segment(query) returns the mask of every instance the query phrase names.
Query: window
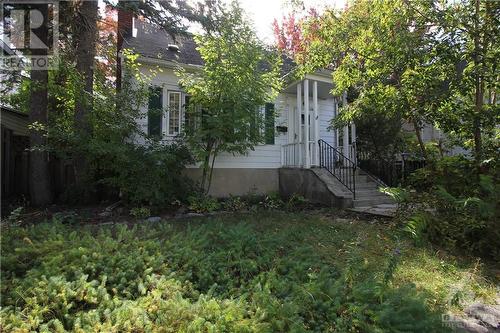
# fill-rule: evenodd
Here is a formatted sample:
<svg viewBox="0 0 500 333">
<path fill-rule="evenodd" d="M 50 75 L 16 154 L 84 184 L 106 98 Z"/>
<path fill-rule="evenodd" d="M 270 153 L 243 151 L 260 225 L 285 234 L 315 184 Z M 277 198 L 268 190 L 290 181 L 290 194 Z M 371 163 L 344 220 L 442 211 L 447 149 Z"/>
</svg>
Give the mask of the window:
<svg viewBox="0 0 500 333">
<path fill-rule="evenodd" d="M 273 103 L 266 103 L 265 108 L 265 143 L 268 144 L 275 144 L 275 132 L 274 128 L 275 122 L 275 107 Z"/>
<path fill-rule="evenodd" d="M 148 135 L 155 137 L 161 137 L 162 131 L 162 87 L 150 87 L 149 95 L 148 108 Z"/>
<path fill-rule="evenodd" d="M 181 98 L 181 92 L 168 92 L 168 118 L 167 131 L 167 135 L 175 135 L 179 134 L 180 130 L 181 114 L 181 105 L 182 107 Z"/>
</svg>

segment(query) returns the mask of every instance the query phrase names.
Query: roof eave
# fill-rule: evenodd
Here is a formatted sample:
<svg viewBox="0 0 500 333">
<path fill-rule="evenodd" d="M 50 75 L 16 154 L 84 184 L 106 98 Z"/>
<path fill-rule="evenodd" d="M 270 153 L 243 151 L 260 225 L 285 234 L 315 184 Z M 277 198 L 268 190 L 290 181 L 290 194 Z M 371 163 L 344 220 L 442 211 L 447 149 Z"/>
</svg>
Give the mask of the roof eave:
<svg viewBox="0 0 500 333">
<path fill-rule="evenodd" d="M 141 63 L 156 65 L 160 65 L 163 67 L 174 69 L 178 67 L 181 67 L 187 69 L 196 70 L 200 70 L 204 67 L 201 65 L 193 64 L 189 64 L 167 60 L 155 58 L 148 57 L 146 56 L 140 55 L 137 60 L 140 64 Z M 124 58 L 122 53 L 120 53 L 119 56 L 122 60 Z"/>
</svg>

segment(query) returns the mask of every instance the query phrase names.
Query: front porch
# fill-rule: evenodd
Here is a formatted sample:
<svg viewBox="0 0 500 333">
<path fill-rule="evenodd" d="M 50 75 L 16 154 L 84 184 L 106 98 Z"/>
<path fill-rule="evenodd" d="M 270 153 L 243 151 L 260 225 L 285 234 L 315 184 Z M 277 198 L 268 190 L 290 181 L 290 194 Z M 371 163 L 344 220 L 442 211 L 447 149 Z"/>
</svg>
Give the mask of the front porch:
<svg viewBox="0 0 500 333">
<path fill-rule="evenodd" d="M 356 129 L 354 123 L 344 127 L 341 131 L 337 129 L 329 129 L 330 121 L 338 115 L 339 104 L 347 104 L 346 93 L 340 98 L 331 95 L 333 85 L 330 74 L 326 75 L 313 74 L 305 76 L 303 80 L 297 81 L 288 86 L 285 92 L 296 96 L 295 106 L 288 105 L 287 125 L 288 133 L 287 143 L 281 146 L 281 167 L 292 167 L 301 168 L 322 167 L 327 162 L 347 164 L 342 161 L 343 157 L 355 163 L 356 155 Z M 330 113 L 320 109 L 319 100 L 327 100 L 332 103 Z M 329 151 L 331 146 L 334 151 Z"/>
<path fill-rule="evenodd" d="M 331 120 L 338 116 L 339 104 L 347 105 L 347 94 L 337 98 L 331 94 L 333 84 L 329 73 L 317 73 L 312 75 L 308 75 L 302 80 L 294 82 L 285 91 L 288 95 L 297 98 L 288 100 L 287 129 L 287 139 L 281 148 L 280 191 L 284 196 L 294 193 L 300 193 L 310 200 L 340 207 L 371 207 L 378 204 L 392 203 L 392 199 L 378 190 L 379 184 L 374 177 L 358 168 L 356 153 L 356 128 L 354 123 L 349 124 L 340 129 L 334 129 L 330 127 Z"/>
</svg>

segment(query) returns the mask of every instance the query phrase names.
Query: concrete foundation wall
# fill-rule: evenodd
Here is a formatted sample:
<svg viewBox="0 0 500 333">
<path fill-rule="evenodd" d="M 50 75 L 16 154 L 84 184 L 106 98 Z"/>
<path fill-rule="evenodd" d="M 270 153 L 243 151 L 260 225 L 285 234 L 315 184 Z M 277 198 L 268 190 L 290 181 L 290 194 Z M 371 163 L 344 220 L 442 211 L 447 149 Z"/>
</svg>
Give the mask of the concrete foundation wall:
<svg viewBox="0 0 500 333">
<path fill-rule="evenodd" d="M 347 208 L 352 206 L 352 198 L 347 198 L 341 194 L 335 195 L 335 191 L 321 178 L 321 174 L 312 169 L 288 168 L 281 168 L 279 171 L 279 187 L 281 196 L 287 198 L 296 193 L 301 195 L 312 202 L 342 208 Z"/>
<path fill-rule="evenodd" d="M 266 194 L 279 191 L 279 180 L 278 169 L 267 169 L 229 168 L 217 168 L 213 170 L 212 182 L 209 194 L 215 197 L 227 197 L 230 195 L 235 195 L 239 196 L 246 195 L 251 193 L 256 194 Z M 187 176 L 196 181 L 200 181 L 202 174 L 202 169 L 198 168 L 190 168 L 185 170 Z"/>
<path fill-rule="evenodd" d="M 218 168 L 214 168 L 213 173 L 212 182 L 209 194 L 215 197 L 223 198 L 230 195 L 241 196 L 251 194 L 267 194 L 273 192 L 279 192 L 284 198 L 288 198 L 294 194 L 298 194 L 313 202 L 335 207 L 347 208 L 352 206 L 352 197 L 347 193 L 342 190 L 343 186 L 331 176 L 322 174 L 324 170 L 318 169 L 282 168 L 278 169 Z M 202 171 L 200 168 L 189 168 L 185 170 L 185 174 L 195 181 L 201 181 Z"/>
</svg>

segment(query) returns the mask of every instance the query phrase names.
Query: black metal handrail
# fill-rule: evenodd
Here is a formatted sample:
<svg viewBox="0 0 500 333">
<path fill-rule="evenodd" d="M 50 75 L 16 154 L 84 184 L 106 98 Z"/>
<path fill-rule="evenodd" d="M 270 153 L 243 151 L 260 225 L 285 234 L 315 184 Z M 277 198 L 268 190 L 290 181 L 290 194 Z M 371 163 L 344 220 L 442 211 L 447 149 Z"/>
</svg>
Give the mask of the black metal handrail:
<svg viewBox="0 0 500 333">
<path fill-rule="evenodd" d="M 416 170 L 425 167 L 426 161 L 422 159 L 409 159 L 405 157 L 409 155 L 401 152 L 401 158 L 397 160 L 396 156 L 388 160 L 382 159 L 374 156 L 361 150 L 357 150 L 357 159 L 356 159 L 358 167 L 381 186 L 388 186 L 392 187 L 404 185 L 409 175 Z"/>
<path fill-rule="evenodd" d="M 355 174 L 356 170 L 356 163 L 347 157 L 338 150 L 323 140 L 319 139 L 318 142 L 320 161 L 320 167 L 324 168 L 343 184 L 349 191 L 353 193 L 353 199 L 356 199 L 356 184 L 355 182 L 356 178 Z"/>
</svg>

